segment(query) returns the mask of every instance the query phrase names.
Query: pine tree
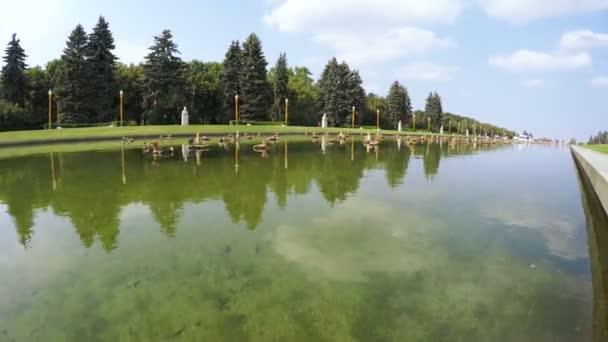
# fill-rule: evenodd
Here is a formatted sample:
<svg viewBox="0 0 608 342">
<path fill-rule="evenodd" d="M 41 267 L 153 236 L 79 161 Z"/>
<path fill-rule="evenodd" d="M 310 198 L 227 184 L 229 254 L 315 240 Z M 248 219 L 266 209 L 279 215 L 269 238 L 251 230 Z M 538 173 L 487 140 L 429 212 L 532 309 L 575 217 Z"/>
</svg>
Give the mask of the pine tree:
<svg viewBox="0 0 608 342">
<path fill-rule="evenodd" d="M 411 101 L 407 92 L 406 88 L 401 85 L 397 80 L 391 85 L 387 99 L 387 115 L 389 119 L 391 126 L 393 129 L 397 128 L 399 120 L 405 124 L 407 119 L 411 114 L 412 109 L 411 105 Z"/>
<path fill-rule="evenodd" d="M 86 49 L 88 41 L 86 33 L 81 25 L 77 25 L 68 38 L 65 48 L 61 57 L 62 66 L 59 76 L 59 82 L 55 90 L 58 106 L 59 116 L 58 121 L 61 123 L 77 124 L 91 122 L 95 119 L 91 116 L 93 110 L 91 101 L 92 93 L 90 90 L 90 79 L 91 75 L 86 64 Z"/>
<path fill-rule="evenodd" d="M 266 68 L 267 64 L 262 49 L 262 44 L 257 36 L 252 32 L 243 44 L 242 59 L 242 71 L 240 75 L 240 88 L 241 94 L 239 94 L 240 110 L 240 117 L 244 120 L 253 120 L 262 121 L 268 119 L 271 94 L 270 87 L 267 80 L 267 72 Z"/>
<path fill-rule="evenodd" d="M 431 123 L 434 130 L 438 131 L 442 123 L 443 110 L 442 109 L 441 99 L 437 92 L 431 92 L 426 100 L 425 111 L 425 116 L 431 118 Z"/>
<path fill-rule="evenodd" d="M 175 124 L 179 122 L 179 117 L 181 109 L 186 102 L 182 93 L 183 83 L 182 70 L 184 63 L 178 55 L 177 45 L 172 41 L 173 37 L 170 30 L 163 30 L 161 35 L 154 37 L 154 45 L 149 48 L 152 51 L 145 57 L 144 70 L 144 81 L 146 92 L 144 99 L 144 104 L 145 110 L 144 115 L 149 123 L 156 124 Z"/>
<path fill-rule="evenodd" d="M 287 60 L 285 54 L 281 54 L 276 64 L 275 69 L 274 96 L 274 108 L 273 113 L 277 113 L 279 120 L 284 120 L 285 116 L 285 101 L 288 97 L 289 71 L 287 65 Z"/>
<path fill-rule="evenodd" d="M 352 125 L 352 107 L 355 107 L 355 125 L 360 125 L 362 118 L 362 114 L 364 113 L 366 97 L 365 91 L 362 86 L 362 80 L 358 71 L 356 70 L 351 70 L 347 63 L 343 62 L 340 67 L 344 69 L 346 76 L 344 84 L 345 86 L 345 98 L 343 98 L 343 104 L 348 110 L 348 115 L 346 118 L 346 126 Z"/>
<path fill-rule="evenodd" d="M 318 102 L 318 108 L 320 109 L 319 116 L 327 115 L 329 125 L 335 125 L 336 118 L 334 113 L 338 112 L 335 101 L 333 96 L 336 92 L 336 87 L 337 81 L 335 80 L 338 67 L 337 59 L 334 56 L 326 65 L 321 74 L 318 84 L 319 95 Z"/>
<path fill-rule="evenodd" d="M 441 124 L 442 126 L 443 118 L 443 112 L 441 99 L 437 92 L 435 92 L 434 95 L 434 102 L 435 112 L 433 117 L 432 118 L 432 123 L 437 131 L 439 131 Z"/>
<path fill-rule="evenodd" d="M 230 46 L 225 56 L 223 63 L 223 72 L 221 78 L 223 98 L 223 109 L 226 117 L 219 121 L 226 122 L 233 119 L 235 114 L 234 112 L 235 108 L 235 95 L 240 94 L 240 76 L 242 67 L 241 54 L 242 53 L 240 45 L 238 41 L 233 41 Z"/>
<path fill-rule="evenodd" d="M 25 70 L 27 66 L 25 60 L 27 56 L 20 44 L 20 40 L 16 38 L 16 34 L 13 34 L 10 42 L 5 50 L 5 56 L 3 57 L 4 65 L 2 69 L 2 83 L 3 87 L 2 92 L 2 97 L 8 102 L 12 104 L 17 104 L 24 108 L 27 91 L 27 83 L 25 75 Z"/>
<path fill-rule="evenodd" d="M 352 71 L 346 62 L 338 63 L 336 58 L 332 58 L 325 67 L 318 82 L 319 90 L 319 101 L 320 115 L 326 114 L 328 119 L 328 124 L 334 126 L 350 126 L 352 123 L 352 107 L 354 106 L 356 110 L 355 123 L 359 124 L 365 105 L 365 92 L 361 85 L 363 83 L 357 70 Z"/>
<path fill-rule="evenodd" d="M 89 36 L 86 48 L 87 67 L 92 75 L 89 84 L 91 90 L 92 98 L 90 99 L 94 117 L 96 121 L 101 122 L 111 121 L 115 116 L 115 101 L 118 95 L 118 91 L 115 87 L 115 76 L 114 78 L 116 58 L 112 51 L 115 47 L 113 37 L 108 23 L 103 16 L 100 16 L 97 23 L 92 32 Z"/>
</svg>

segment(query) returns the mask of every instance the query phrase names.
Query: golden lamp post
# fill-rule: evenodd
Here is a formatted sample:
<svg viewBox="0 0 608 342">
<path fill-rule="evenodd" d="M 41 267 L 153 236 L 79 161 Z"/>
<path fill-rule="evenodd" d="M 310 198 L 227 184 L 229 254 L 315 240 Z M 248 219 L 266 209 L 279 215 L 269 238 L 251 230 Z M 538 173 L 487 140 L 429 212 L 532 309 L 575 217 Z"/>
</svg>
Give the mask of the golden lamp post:
<svg viewBox="0 0 608 342">
<path fill-rule="evenodd" d="M 123 90 L 121 90 L 119 91 L 120 101 L 120 107 L 119 111 L 120 115 L 120 125 L 122 128 L 123 124 L 123 98 L 124 94 Z"/>
<path fill-rule="evenodd" d="M 235 102 L 235 119 L 236 125 L 238 125 L 239 117 L 238 99 L 239 98 L 238 94 L 234 96 Z"/>
<path fill-rule="evenodd" d="M 48 128 L 49 130 L 52 129 L 52 98 L 53 92 L 49 88 L 48 93 Z"/>
<path fill-rule="evenodd" d="M 352 127 L 354 130 L 355 124 L 355 106 L 353 106 L 352 109 Z"/>
<path fill-rule="evenodd" d="M 289 101 L 287 97 L 285 100 L 285 125 L 288 125 L 288 105 Z"/>
<path fill-rule="evenodd" d="M 378 108 L 377 111 L 377 130 L 380 130 L 379 123 L 380 114 L 380 110 Z"/>
</svg>

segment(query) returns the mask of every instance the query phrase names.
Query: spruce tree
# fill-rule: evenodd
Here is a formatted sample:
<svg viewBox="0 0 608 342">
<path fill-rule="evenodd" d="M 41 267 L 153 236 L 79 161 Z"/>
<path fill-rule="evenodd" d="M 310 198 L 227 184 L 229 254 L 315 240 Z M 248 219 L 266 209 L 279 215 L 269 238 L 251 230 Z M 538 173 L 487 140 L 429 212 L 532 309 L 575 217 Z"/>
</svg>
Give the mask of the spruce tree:
<svg viewBox="0 0 608 342">
<path fill-rule="evenodd" d="M 288 69 L 286 55 L 281 53 L 275 67 L 274 99 L 274 108 L 273 112 L 277 114 L 279 120 L 284 120 L 285 116 L 285 101 L 288 97 L 289 71 Z"/>
<path fill-rule="evenodd" d="M 235 108 L 235 95 L 238 95 L 240 91 L 240 85 L 239 85 L 242 66 L 241 57 L 241 48 L 238 41 L 233 41 L 230 46 L 225 56 L 223 63 L 223 70 L 221 78 L 223 101 L 224 119 L 219 121 L 226 122 L 233 119 L 235 114 L 234 112 Z"/>
<path fill-rule="evenodd" d="M 25 70 L 27 66 L 25 60 L 27 56 L 20 44 L 20 40 L 16 38 L 16 34 L 13 34 L 10 42 L 5 50 L 5 56 L 3 57 L 4 65 L 2 69 L 2 83 L 3 87 L 2 92 L 2 97 L 8 102 L 12 104 L 19 104 L 22 108 L 25 106 L 25 102 L 27 91 L 27 83 L 25 75 Z"/>
<path fill-rule="evenodd" d="M 103 122 L 112 121 L 116 116 L 115 101 L 118 95 L 118 91 L 115 87 L 115 82 L 114 78 L 116 58 L 112 51 L 115 47 L 113 37 L 108 23 L 103 16 L 100 16 L 97 23 L 92 32 L 89 36 L 86 48 L 87 66 L 91 75 L 89 85 L 92 97 L 90 106 L 93 110 L 94 119 L 99 122 Z"/>
<path fill-rule="evenodd" d="M 182 73 L 183 63 L 182 59 L 178 56 L 179 52 L 176 45 L 173 41 L 173 37 L 170 30 L 163 30 L 160 36 L 154 36 L 154 45 L 149 48 L 152 51 L 145 57 L 144 70 L 144 81 L 146 92 L 144 97 L 145 117 L 151 124 L 177 124 L 179 120 L 181 109 L 186 102 L 183 96 L 183 77 Z"/>
<path fill-rule="evenodd" d="M 328 124 L 334 126 L 350 126 L 352 123 L 352 107 L 354 106 L 356 110 L 355 123 L 358 124 L 360 122 L 365 104 L 365 92 L 361 86 L 362 82 L 360 75 L 356 70 L 351 71 L 350 68 L 346 62 L 338 63 L 336 58 L 332 58 L 325 67 L 318 82 L 319 90 L 319 101 L 320 115 L 327 114 Z"/>
<path fill-rule="evenodd" d="M 77 124 L 91 122 L 95 119 L 91 115 L 93 110 L 91 100 L 90 80 L 91 74 L 86 64 L 86 49 L 88 41 L 86 33 L 81 25 L 77 25 L 68 38 L 61 60 L 62 65 L 59 76 L 59 81 L 56 87 L 55 92 L 58 103 L 59 119 L 57 120 L 61 123 Z"/>
<path fill-rule="evenodd" d="M 397 80 L 391 85 L 387 99 L 387 115 L 389 119 L 392 129 L 396 129 L 400 120 L 405 124 L 407 119 L 411 114 L 412 109 L 411 106 L 411 102 L 409 96 L 405 87 L 401 85 Z"/>
<path fill-rule="evenodd" d="M 336 79 L 337 75 L 338 64 L 337 60 L 334 56 L 326 65 L 321 74 L 318 84 L 319 96 L 318 98 L 319 118 L 326 114 L 328 119 L 328 124 L 334 126 L 336 121 L 336 115 L 334 114 L 338 112 L 334 95 L 337 91 L 336 87 L 337 81 Z"/>
<path fill-rule="evenodd" d="M 240 82 L 239 107 L 240 117 L 244 120 L 253 120 L 262 121 L 268 119 L 271 94 L 271 90 L 267 78 L 267 63 L 262 50 L 262 44 L 257 36 L 252 32 L 243 44 L 242 59 L 242 71 L 240 75 Z"/>
<path fill-rule="evenodd" d="M 441 99 L 437 92 L 431 92 L 426 100 L 425 111 L 426 117 L 430 117 L 432 126 L 434 130 L 438 131 L 442 123 L 443 110 L 442 109 Z"/>
<path fill-rule="evenodd" d="M 352 107 L 355 107 L 355 125 L 360 125 L 365 110 L 366 98 L 366 93 L 362 86 L 362 80 L 358 71 L 356 70 L 351 70 L 347 63 L 343 61 L 342 65 L 347 75 L 344 83 L 346 87 L 345 92 L 345 96 L 343 104 L 348 110 L 348 114 L 346 118 L 346 125 L 348 126 L 352 125 Z"/>
<path fill-rule="evenodd" d="M 435 110 L 434 117 L 432 117 L 432 122 L 437 131 L 439 131 L 441 124 L 442 126 L 443 118 L 443 112 L 441 99 L 437 92 L 435 92 L 434 95 L 434 103 Z"/>
</svg>

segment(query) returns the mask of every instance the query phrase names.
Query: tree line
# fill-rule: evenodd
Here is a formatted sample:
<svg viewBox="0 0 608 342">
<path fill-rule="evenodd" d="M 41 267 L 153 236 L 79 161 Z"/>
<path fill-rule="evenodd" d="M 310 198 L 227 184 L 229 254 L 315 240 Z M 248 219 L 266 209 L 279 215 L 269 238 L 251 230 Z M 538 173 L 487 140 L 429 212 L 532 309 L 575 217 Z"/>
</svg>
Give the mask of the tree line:
<svg viewBox="0 0 608 342">
<path fill-rule="evenodd" d="M 608 144 L 608 131 L 601 132 L 601 131 L 596 134 L 598 135 L 590 136 L 590 137 L 588 141 L 588 144 Z"/>
<path fill-rule="evenodd" d="M 303 66 L 289 67 L 286 54 L 282 53 L 274 65 L 269 69 L 261 41 L 254 32 L 243 41 L 232 41 L 222 62 L 184 61 L 169 29 L 155 36 L 143 63 L 127 65 L 119 62 L 114 52 L 115 47 L 113 35 L 105 18 L 100 16 L 91 32 L 87 33 L 82 25 L 77 25 L 67 38 L 66 45 L 60 58 L 52 60 L 44 67 L 28 67 L 26 60 L 27 56 L 15 33 L 9 42 L 3 60 L 0 108 L 0 130 L 39 129 L 48 121 L 49 88 L 53 91 L 51 99 L 52 122 L 66 127 L 108 124 L 118 120 L 119 90 L 123 90 L 125 121 L 131 124 L 179 124 L 181 108 L 187 107 L 193 124 L 225 124 L 235 119 L 235 108 L 238 100 L 240 122 L 284 121 L 288 107 L 290 125 L 317 126 L 322 115 L 326 113 L 330 126 L 377 126 L 377 111 L 381 113 L 379 123 L 382 128 L 395 129 L 400 120 L 406 129 L 412 126 L 414 118 L 420 123 L 417 128 L 439 131 L 442 124 L 447 131 L 447 120 L 458 120 L 469 127 L 477 121 L 466 117 L 449 115 L 443 112 L 441 98 L 435 91 L 428 96 L 424 111 L 413 111 L 407 88 L 397 81 L 393 82 L 386 97 L 365 92 L 360 74 L 346 63 L 333 58 L 328 61 L 318 80 L 314 80 L 309 69 Z M 501 128 L 486 124 L 488 133 L 510 132 Z"/>
</svg>

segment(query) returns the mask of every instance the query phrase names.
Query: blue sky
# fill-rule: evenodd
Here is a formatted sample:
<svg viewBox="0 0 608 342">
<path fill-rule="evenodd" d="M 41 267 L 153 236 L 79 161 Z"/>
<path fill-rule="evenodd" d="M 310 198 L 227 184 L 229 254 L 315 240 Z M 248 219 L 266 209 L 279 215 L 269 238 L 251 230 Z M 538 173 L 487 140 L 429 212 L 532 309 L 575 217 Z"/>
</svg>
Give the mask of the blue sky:
<svg viewBox="0 0 608 342">
<path fill-rule="evenodd" d="M 416 109 L 422 107 L 427 93 L 437 90 L 442 96 L 445 110 L 518 130 L 530 130 L 538 136 L 561 138 L 585 138 L 601 129 L 608 129 L 608 0 L 378 0 L 372 1 L 332 0 L 169 1 L 128 1 L 22 0 L 0 5 L 0 42 L 7 42 L 15 31 L 29 55 L 29 65 L 41 65 L 61 54 L 67 35 L 78 22 L 89 31 L 101 14 L 109 21 L 117 44 L 117 54 L 124 63 L 142 61 L 153 36 L 166 28 L 171 29 L 185 60 L 221 61 L 231 40 L 242 40 L 251 32 L 256 32 L 262 40 L 267 60 L 273 65 L 280 52 L 286 52 L 290 65 L 306 65 L 317 76 L 329 58 L 336 56 L 360 70 L 366 90 L 385 95 L 392 80 L 398 80 L 407 86 Z"/>
</svg>

